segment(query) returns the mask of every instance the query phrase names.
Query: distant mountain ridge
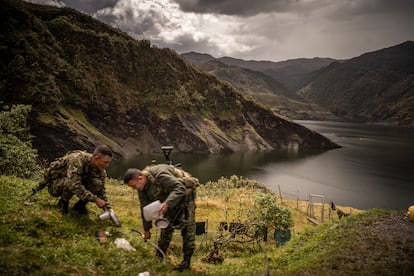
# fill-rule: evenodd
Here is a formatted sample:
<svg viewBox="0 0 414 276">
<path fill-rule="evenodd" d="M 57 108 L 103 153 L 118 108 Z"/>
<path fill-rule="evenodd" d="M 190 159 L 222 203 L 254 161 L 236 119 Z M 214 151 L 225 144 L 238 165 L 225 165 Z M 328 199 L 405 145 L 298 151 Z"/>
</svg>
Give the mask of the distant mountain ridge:
<svg viewBox="0 0 414 276">
<path fill-rule="evenodd" d="M 277 115 L 268 108 L 242 95 L 230 85 L 196 68 L 170 49 L 158 49 L 146 40 L 137 41 L 128 35 L 74 9 L 37 5 L 17 0 L 2 0 L 0 44 L 0 101 L 2 105 L 29 104 L 34 108 L 30 118 L 31 133 L 36 137 L 33 143 L 42 158 L 50 160 L 72 149 L 93 149 L 94 145 L 104 143 L 112 147 L 119 157 L 131 157 L 142 153 L 159 152 L 161 145 L 172 145 L 179 152 L 202 152 L 209 153 L 251 150 L 282 150 L 299 151 L 311 149 L 323 150 L 339 147 L 324 136 Z"/>
<path fill-rule="evenodd" d="M 218 60 L 209 54 L 205 54 L 193 52 L 187 52 L 189 53 L 185 53 L 181 55 L 188 60 L 190 62 L 195 65 L 201 65 L 210 61 Z"/>
<path fill-rule="evenodd" d="M 297 90 L 304 86 L 309 80 L 309 74 L 315 71 L 327 66 L 333 62 L 338 61 L 330 58 L 300 58 L 277 62 L 265 61 L 253 61 L 255 60 L 246 61 L 229 57 L 223 57 L 218 59 L 225 64 L 237 66 L 261 72 L 266 75 L 282 83 L 293 91 Z"/>
<path fill-rule="evenodd" d="M 414 125 L 414 41 L 408 41 L 395 46 L 371 52 L 362 55 L 338 64 L 334 64 L 319 74 L 315 76 L 314 80 L 300 90 L 298 94 L 310 101 L 330 110 L 339 117 L 349 121 L 358 122 L 378 122 L 405 125 Z"/>
<path fill-rule="evenodd" d="M 234 85 L 239 91 L 247 93 L 251 93 L 251 91 L 257 91 L 269 93 L 286 96 L 288 97 L 299 98 L 297 95 L 292 92 L 282 84 L 275 80 L 265 75 L 260 72 L 235 66 L 228 65 L 218 60 L 211 60 L 204 63 L 200 64 L 200 67 L 208 72 L 213 73 L 217 77 L 222 80 L 228 81 Z"/>
<path fill-rule="evenodd" d="M 192 63 L 199 66 L 209 61 L 216 60 L 230 66 L 234 66 L 260 72 L 281 83 L 287 88 L 295 92 L 306 84 L 310 77 L 310 74 L 320 69 L 325 67 L 334 62 L 339 62 L 341 61 L 330 58 L 320 58 L 316 57 L 311 59 L 301 58 L 277 62 L 269 61 L 245 60 L 229 57 L 225 57 L 215 58 L 208 54 L 204 54 L 193 52 L 189 52 L 181 55 L 183 56 Z"/>
<path fill-rule="evenodd" d="M 257 94 L 259 100 L 267 103 L 277 111 L 295 119 L 312 119 L 335 120 L 403 125 L 414 125 L 414 81 L 414 42 L 408 41 L 395 46 L 375 51 L 347 60 L 336 60 L 327 58 L 297 59 L 280 62 L 244 60 L 227 57 L 215 58 L 207 54 L 186 53 L 182 55 L 203 68 L 207 62 L 213 59 L 234 67 L 245 68 L 265 74 L 295 92 L 299 103 L 292 103 L 295 98 L 283 93 L 287 98 L 277 98 L 273 102 Z M 241 81 L 228 76 L 226 78 L 237 87 Z M 221 78 L 225 78 L 209 67 L 209 71 Z M 249 75 L 244 75 L 244 81 L 248 82 Z M 264 87 L 255 89 L 256 93 L 262 91 Z"/>
<path fill-rule="evenodd" d="M 328 119 L 333 120 L 337 119 L 334 115 L 320 107 L 309 102 L 297 94 L 295 90 L 288 88 L 285 82 L 281 82 L 262 72 L 264 72 L 278 69 L 282 71 L 285 66 L 290 68 L 295 67 L 308 67 L 320 69 L 321 64 L 318 62 L 312 66 L 309 65 L 313 61 L 305 61 L 308 65 L 299 66 L 293 64 L 298 64 L 298 61 L 291 61 L 276 63 L 268 61 L 246 61 L 229 58 L 222 58 L 216 59 L 212 56 L 207 54 L 200 54 L 193 52 L 181 54 L 188 61 L 202 69 L 212 74 L 221 80 L 227 81 L 232 84 L 235 88 L 246 95 L 251 96 L 260 102 L 270 107 L 278 113 L 294 119 Z M 300 71 L 307 77 L 300 81 L 303 82 L 313 77 L 314 72 L 309 69 Z M 284 74 L 289 74 L 292 69 L 288 69 Z"/>
</svg>

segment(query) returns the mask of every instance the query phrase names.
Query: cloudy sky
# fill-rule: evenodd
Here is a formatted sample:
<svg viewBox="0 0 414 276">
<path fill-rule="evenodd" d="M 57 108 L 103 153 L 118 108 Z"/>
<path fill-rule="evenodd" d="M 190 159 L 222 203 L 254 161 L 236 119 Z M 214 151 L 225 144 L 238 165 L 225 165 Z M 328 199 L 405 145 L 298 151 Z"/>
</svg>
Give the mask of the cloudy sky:
<svg viewBox="0 0 414 276">
<path fill-rule="evenodd" d="M 210 54 L 216 58 L 226 56 L 250 60 L 264 60 L 279 61 L 296 58 L 329 57 L 339 59 L 345 59 L 355 57 L 367 52 L 395 45 L 408 40 L 414 41 L 414 1 L 410 0 L 27 0 L 31 2 L 71 7 L 89 14 L 102 21 L 117 27 L 138 39 L 146 39 L 158 47 L 170 47 L 180 54 L 191 51 Z"/>
</svg>

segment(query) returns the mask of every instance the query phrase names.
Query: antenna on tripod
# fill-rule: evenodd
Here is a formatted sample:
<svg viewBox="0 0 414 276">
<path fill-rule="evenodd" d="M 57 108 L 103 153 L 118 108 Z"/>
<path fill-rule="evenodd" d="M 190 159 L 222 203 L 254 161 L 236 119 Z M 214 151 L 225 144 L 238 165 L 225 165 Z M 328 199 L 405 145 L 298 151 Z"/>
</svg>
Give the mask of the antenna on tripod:
<svg viewBox="0 0 414 276">
<path fill-rule="evenodd" d="M 172 161 L 170 160 L 169 156 L 174 147 L 172 146 L 161 146 L 161 149 L 163 152 L 167 162 L 168 162 L 168 164 L 172 165 Z"/>
</svg>

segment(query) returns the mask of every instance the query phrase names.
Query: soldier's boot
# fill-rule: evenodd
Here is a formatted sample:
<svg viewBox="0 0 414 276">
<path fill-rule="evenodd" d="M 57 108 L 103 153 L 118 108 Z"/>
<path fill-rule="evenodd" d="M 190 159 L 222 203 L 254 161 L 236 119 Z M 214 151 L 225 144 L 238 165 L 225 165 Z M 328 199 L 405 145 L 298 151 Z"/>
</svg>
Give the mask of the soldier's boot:
<svg viewBox="0 0 414 276">
<path fill-rule="evenodd" d="M 158 249 L 155 254 L 155 257 L 160 260 L 163 260 L 164 257 L 159 251 Z"/>
<path fill-rule="evenodd" d="M 190 269 L 191 255 L 185 255 L 183 260 L 180 265 L 177 266 L 173 269 L 176 271 L 183 272 L 185 270 Z"/>
<path fill-rule="evenodd" d="M 89 213 L 88 209 L 86 208 L 86 204 L 89 202 L 87 201 L 78 200 L 80 201 L 76 202 L 72 209 L 79 214 L 84 215 L 88 215 Z"/>
<path fill-rule="evenodd" d="M 57 205 L 58 210 L 64 215 L 67 215 L 68 213 L 69 201 L 62 198 L 61 197 Z"/>
</svg>

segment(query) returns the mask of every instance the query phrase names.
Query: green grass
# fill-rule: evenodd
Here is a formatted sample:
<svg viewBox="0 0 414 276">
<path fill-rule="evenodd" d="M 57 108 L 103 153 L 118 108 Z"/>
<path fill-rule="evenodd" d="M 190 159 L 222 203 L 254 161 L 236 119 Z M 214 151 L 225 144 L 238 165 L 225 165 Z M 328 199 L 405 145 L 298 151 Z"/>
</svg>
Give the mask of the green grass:
<svg viewBox="0 0 414 276">
<path fill-rule="evenodd" d="M 93 206 L 88 206 L 91 212 L 89 216 L 80 216 L 73 213 L 63 217 L 55 208 L 57 199 L 49 196 L 45 189 L 31 198 L 32 206 L 23 205 L 24 198 L 30 194 L 31 188 L 35 186 L 36 182 L 23 179 L 1 176 L 1 196 L 0 215 L 2 222 L 0 229 L 1 240 L 0 245 L 1 258 L 0 263 L 0 270 L 3 275 L 42 274 L 60 274 L 89 275 L 93 274 L 104 275 L 134 275 L 151 267 L 157 267 L 156 271 L 161 272 L 167 268 L 157 263 L 152 257 L 152 251 L 147 244 L 143 243 L 142 238 L 130 231 L 131 226 L 138 226 L 137 220 L 124 220 L 126 225 L 120 228 L 112 226 L 110 221 L 100 221 L 97 216 L 101 210 Z M 119 249 L 113 243 L 116 237 L 123 237 L 130 241 L 138 250 L 133 253 Z M 108 244 L 101 245 L 96 238 L 96 232 L 103 228 L 115 234 L 108 238 Z M 115 209 L 118 205 L 113 203 Z"/>
<path fill-rule="evenodd" d="M 346 219 L 338 219 L 316 226 L 311 225 L 306 219 L 306 213 L 300 205 L 296 211 L 296 202 L 282 201 L 285 206 L 293 205 L 292 214 L 296 225 L 292 229 L 293 239 L 282 247 L 277 248 L 271 232 L 267 242 L 245 243 L 232 242 L 219 249 L 225 258 L 223 264 L 210 264 L 203 261 L 218 234 L 217 227 L 220 221 L 236 221 L 243 218 L 251 206 L 254 195 L 259 192 L 266 192 L 261 185 L 233 185 L 234 179 L 228 181 L 231 185 L 224 186 L 213 183 L 199 188 L 196 213 L 198 222 L 208 219 L 208 247 L 201 236 L 196 237 L 196 250 L 192 260 L 192 270 L 181 273 L 173 272 L 173 267 L 182 260 L 182 249 L 181 235 L 176 230 L 165 264 L 154 258 L 154 248 L 131 229 L 142 229 L 140 210 L 136 193 L 116 180 L 109 180 L 107 184 L 107 192 L 112 205 L 122 224 L 120 228 L 113 226 L 110 221 L 100 221 L 98 216 L 102 211 L 93 204 L 89 204 L 90 216 L 78 216 L 70 210 L 68 216 L 62 216 L 56 209 L 57 198 L 52 198 L 45 189 L 33 196 L 30 200 L 33 205 L 25 206 L 23 202 L 37 184 L 32 180 L 4 176 L 0 177 L 0 254 L 0 275 L 136 275 L 140 272 L 147 271 L 154 275 L 265 275 L 268 270 L 271 275 L 309 274 L 314 275 L 325 275 L 339 273 L 389 272 L 393 275 L 395 270 L 404 272 L 411 271 L 412 265 L 402 266 L 405 270 L 398 270 L 399 261 L 413 257 L 414 251 L 409 242 L 399 241 L 391 243 L 379 242 L 382 230 L 375 228 L 381 220 L 402 216 L 401 212 L 378 210 L 371 210 L 350 216 Z M 117 237 L 127 239 L 137 251 L 131 252 L 116 247 L 114 242 Z M 96 238 L 96 232 L 102 228 L 110 233 L 107 243 L 101 245 Z M 395 262 L 384 257 L 393 248 L 402 254 Z M 367 260 L 365 256 L 371 256 L 373 250 L 377 253 L 383 251 L 385 255 L 378 255 L 375 260 Z M 382 231 L 390 236 L 393 231 L 389 227 Z M 156 242 L 156 232 L 153 228 L 151 241 Z M 364 263 L 368 263 L 373 269 L 364 267 Z M 388 270 L 382 266 L 381 262 L 387 264 Z M 74 198 L 71 205 L 77 200 Z"/>
</svg>

